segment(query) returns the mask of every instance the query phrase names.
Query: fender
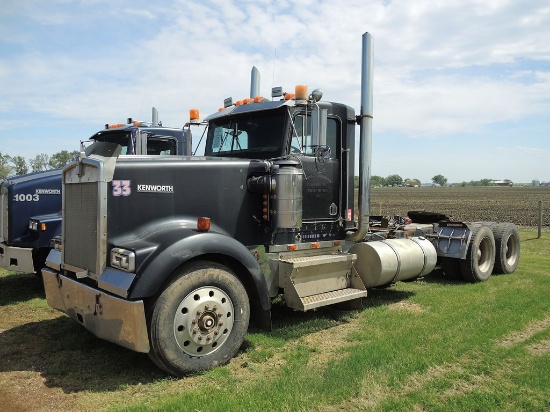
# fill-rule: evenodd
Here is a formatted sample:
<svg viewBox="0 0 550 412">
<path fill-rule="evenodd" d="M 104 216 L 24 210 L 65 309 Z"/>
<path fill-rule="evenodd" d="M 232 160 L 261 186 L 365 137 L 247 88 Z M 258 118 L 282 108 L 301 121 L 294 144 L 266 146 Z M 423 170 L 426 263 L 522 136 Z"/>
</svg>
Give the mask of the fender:
<svg viewBox="0 0 550 412">
<path fill-rule="evenodd" d="M 229 257 L 244 266 L 249 275 L 244 281 L 249 284 L 253 284 L 255 296 L 250 296 L 254 300 L 258 300 L 264 310 L 269 310 L 271 305 L 266 281 L 259 264 L 248 248 L 230 236 L 214 232 L 199 232 L 195 229 L 181 227 L 168 233 L 162 232 L 162 242 L 158 242 L 154 239 L 144 239 L 149 245 L 149 255 L 140 263 L 137 269 L 137 278 L 129 293 L 128 299 L 139 299 L 153 296 L 157 293 L 175 269 L 191 259 L 210 254 Z M 159 247 L 151 247 L 151 244 L 157 244 Z M 138 249 L 135 254 L 139 254 Z"/>
</svg>

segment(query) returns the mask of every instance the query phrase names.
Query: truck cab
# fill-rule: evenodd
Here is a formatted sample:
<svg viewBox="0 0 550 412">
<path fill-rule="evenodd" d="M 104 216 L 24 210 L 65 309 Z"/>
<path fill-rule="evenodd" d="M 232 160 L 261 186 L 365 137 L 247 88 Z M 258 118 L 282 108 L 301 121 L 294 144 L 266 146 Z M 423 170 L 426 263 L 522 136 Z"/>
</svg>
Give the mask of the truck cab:
<svg viewBox="0 0 550 412">
<path fill-rule="evenodd" d="M 51 241 L 53 237 L 60 233 L 61 227 L 62 188 L 61 179 L 62 168 L 18 176 L 9 177 L 0 183 L 0 266 L 8 270 L 28 273 L 39 272 L 52 245 Z M 127 123 L 121 124 L 107 125 L 81 144 L 83 152 L 86 145 L 95 142 L 109 142 L 121 145 L 121 155 L 169 155 L 186 154 L 190 152 L 191 136 L 181 129 L 163 127 L 157 123 L 134 122 L 129 118 Z"/>
</svg>

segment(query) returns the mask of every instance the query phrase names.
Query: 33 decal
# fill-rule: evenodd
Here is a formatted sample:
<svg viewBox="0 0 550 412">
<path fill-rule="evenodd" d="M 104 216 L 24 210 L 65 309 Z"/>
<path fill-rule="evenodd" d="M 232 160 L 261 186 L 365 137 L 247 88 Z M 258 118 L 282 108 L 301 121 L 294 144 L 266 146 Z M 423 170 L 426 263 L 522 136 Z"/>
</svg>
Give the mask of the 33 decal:
<svg viewBox="0 0 550 412">
<path fill-rule="evenodd" d="M 112 183 L 112 192 L 113 196 L 130 196 L 131 192 L 131 181 L 129 180 L 113 180 Z"/>
</svg>

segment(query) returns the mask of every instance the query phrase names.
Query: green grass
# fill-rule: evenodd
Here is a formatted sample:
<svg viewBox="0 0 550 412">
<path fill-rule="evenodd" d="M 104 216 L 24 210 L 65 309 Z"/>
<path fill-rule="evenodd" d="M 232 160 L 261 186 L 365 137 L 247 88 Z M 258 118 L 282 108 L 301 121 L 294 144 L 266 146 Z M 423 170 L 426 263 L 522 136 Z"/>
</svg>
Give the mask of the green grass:
<svg viewBox="0 0 550 412">
<path fill-rule="evenodd" d="M 392 288 L 370 291 L 363 310 L 349 312 L 326 308 L 307 313 L 293 312 L 277 300 L 273 313 L 274 332 L 250 331 L 240 354 L 227 365 L 205 373 L 181 379 L 168 378 L 152 366 L 146 357 L 98 340 L 72 321 L 48 309 L 38 291 L 31 288 L 27 299 L 17 297 L 14 291 L 8 292 L 9 298 L 1 298 L 0 357 L 14 360 L 12 345 L 31 358 L 14 368 L 0 367 L 1 375 L 37 367 L 48 388 L 61 388 L 67 394 L 79 394 L 75 408 L 122 411 L 243 411 L 357 410 L 388 411 L 428 410 L 433 411 L 495 411 L 544 410 L 550 408 L 550 250 L 550 232 L 537 239 L 535 232 L 522 232 L 522 260 L 515 274 L 494 276 L 482 284 L 452 283 L 436 272 L 419 281 L 399 284 Z M 31 314 L 28 323 L 15 327 L 4 316 L 8 308 Z M 13 281 L 21 294 L 21 284 L 11 274 L 0 275 L 0 286 L 10 289 Z M 8 389 L 9 379 L 0 378 L 0 391 Z M 25 343 L 37 334 L 42 339 Z M 54 339 L 61 332 L 62 342 Z"/>
</svg>

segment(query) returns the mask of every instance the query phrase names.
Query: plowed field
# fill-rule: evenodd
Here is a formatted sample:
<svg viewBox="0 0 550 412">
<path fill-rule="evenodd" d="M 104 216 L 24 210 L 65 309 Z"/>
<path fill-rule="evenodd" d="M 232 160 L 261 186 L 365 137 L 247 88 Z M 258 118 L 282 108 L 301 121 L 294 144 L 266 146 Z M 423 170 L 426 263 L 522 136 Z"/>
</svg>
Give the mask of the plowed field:
<svg viewBox="0 0 550 412">
<path fill-rule="evenodd" d="M 511 222 L 522 227 L 536 227 L 538 223 L 538 215 L 539 201 L 542 201 L 542 218 L 543 230 L 550 230 L 550 187 L 422 187 L 418 188 L 373 188 L 371 194 L 371 215 L 379 215 L 386 216 L 397 215 L 406 216 L 407 212 L 417 210 L 443 213 L 451 216 L 453 220 L 466 221 L 502 221 Z"/>
</svg>

